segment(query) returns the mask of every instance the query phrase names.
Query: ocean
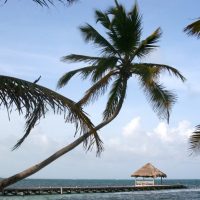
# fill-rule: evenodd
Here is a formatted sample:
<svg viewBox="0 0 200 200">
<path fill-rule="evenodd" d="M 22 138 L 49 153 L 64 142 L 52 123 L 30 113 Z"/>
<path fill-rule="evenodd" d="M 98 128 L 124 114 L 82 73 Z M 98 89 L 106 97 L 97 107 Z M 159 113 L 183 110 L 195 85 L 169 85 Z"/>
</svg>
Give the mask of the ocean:
<svg viewBox="0 0 200 200">
<path fill-rule="evenodd" d="M 15 196 L 11 197 L 5 196 L 0 196 L 0 200 L 161 200 L 200 200 L 200 180 L 193 180 L 195 179 L 186 180 L 180 179 L 174 180 L 167 179 L 163 181 L 163 184 L 182 184 L 187 186 L 187 189 L 175 190 L 170 190 L 148 191 L 122 192 L 116 193 L 106 193 L 84 194 L 76 194 L 54 195 L 49 195 L 27 196 Z M 24 187 L 55 186 L 101 186 L 116 185 L 120 186 L 125 185 L 132 185 L 134 180 L 78 180 L 44 179 L 28 179 L 19 182 L 11 187 Z"/>
</svg>

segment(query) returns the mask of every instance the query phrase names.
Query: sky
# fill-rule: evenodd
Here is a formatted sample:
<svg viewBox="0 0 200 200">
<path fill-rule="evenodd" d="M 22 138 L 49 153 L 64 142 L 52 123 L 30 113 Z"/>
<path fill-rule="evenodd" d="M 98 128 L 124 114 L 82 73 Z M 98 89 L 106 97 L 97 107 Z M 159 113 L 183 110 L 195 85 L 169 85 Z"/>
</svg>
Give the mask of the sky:
<svg viewBox="0 0 200 200">
<path fill-rule="evenodd" d="M 89 152 L 85 151 L 81 145 L 31 177 L 36 178 L 91 179 L 129 179 L 131 174 L 140 167 L 148 162 L 150 162 L 168 175 L 170 179 L 200 178 L 199 168 L 200 164 L 200 155 L 190 155 L 188 139 L 196 125 L 200 123 L 198 110 L 200 99 L 200 89 L 199 85 L 200 71 L 200 41 L 194 37 L 189 37 L 183 32 L 183 28 L 194 20 L 199 17 L 199 10 L 200 4 L 199 0 L 184 1 L 180 0 L 167 1 L 153 0 L 137 0 L 143 19 L 143 39 L 151 34 L 156 28 L 161 27 L 163 33 L 158 48 L 141 61 L 166 64 L 177 68 L 188 80 L 184 83 L 164 73 L 160 81 L 169 89 L 177 93 L 178 99 L 172 110 L 169 124 L 165 121 L 159 119 L 152 109 L 136 80 L 130 79 L 128 86 L 128 91 L 124 105 L 118 117 L 106 127 L 98 132 L 104 143 L 104 150 L 100 157 L 96 157 L 95 149 Z M 104 35 L 104 31 L 94 18 L 95 9 L 105 10 L 114 4 L 114 0 L 82 0 L 69 7 L 58 4 L 49 8 L 41 7 L 31 1 L 21 0 L 13 0 L 4 5 L 0 0 L 0 68 L 1 74 L 16 77 L 30 81 L 34 81 L 41 75 L 42 77 L 39 84 L 55 90 L 58 79 L 65 73 L 73 69 L 84 66 L 84 63 L 76 64 L 60 62 L 60 57 L 73 53 L 91 55 L 98 55 L 98 49 L 91 45 L 84 42 L 79 30 L 80 26 L 88 23 L 94 26 Z M 13 111 L 9 122 L 6 111 L 1 107 L 0 116 L 0 177 L 7 177 L 19 172 L 41 161 L 74 140 L 74 126 L 65 123 L 62 116 L 57 116 L 50 112 L 47 114 L 46 118 L 41 120 L 21 147 L 15 151 L 11 151 L 17 140 L 23 135 L 24 123 L 24 118 Z M 77 76 L 65 87 L 57 91 L 71 99 L 78 101 L 90 85 L 89 81 L 83 81 Z M 94 124 L 100 123 L 107 98 L 107 94 L 96 102 L 88 106 L 85 110 Z M 129 0 L 119 0 L 129 11 L 136 1 Z"/>
</svg>

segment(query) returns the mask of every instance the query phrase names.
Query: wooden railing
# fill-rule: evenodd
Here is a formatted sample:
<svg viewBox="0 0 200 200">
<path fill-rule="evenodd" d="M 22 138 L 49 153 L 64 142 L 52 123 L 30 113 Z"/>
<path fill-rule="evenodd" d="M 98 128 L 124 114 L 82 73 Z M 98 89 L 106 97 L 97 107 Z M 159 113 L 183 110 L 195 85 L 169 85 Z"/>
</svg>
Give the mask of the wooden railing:
<svg viewBox="0 0 200 200">
<path fill-rule="evenodd" d="M 154 185 L 154 181 L 152 180 L 147 181 L 145 180 L 136 180 L 135 182 L 135 186 L 145 186 Z"/>
</svg>

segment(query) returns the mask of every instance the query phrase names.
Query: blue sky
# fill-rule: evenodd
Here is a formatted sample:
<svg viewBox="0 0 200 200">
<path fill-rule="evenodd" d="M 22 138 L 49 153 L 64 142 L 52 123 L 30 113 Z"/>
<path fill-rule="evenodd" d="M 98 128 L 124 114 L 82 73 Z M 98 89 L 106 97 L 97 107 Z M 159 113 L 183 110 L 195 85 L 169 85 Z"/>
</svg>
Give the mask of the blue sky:
<svg viewBox="0 0 200 200">
<path fill-rule="evenodd" d="M 188 138 L 194 127 L 200 122 L 197 110 L 200 100 L 199 78 L 200 60 L 199 54 L 200 50 L 200 41 L 183 33 L 183 28 L 199 16 L 199 8 L 200 4 L 199 0 L 186 1 L 176 0 L 170 1 L 150 0 L 138 0 L 139 7 L 143 17 L 143 39 L 152 33 L 156 28 L 161 27 L 163 34 L 159 44 L 159 48 L 143 60 L 147 62 L 162 63 L 173 66 L 180 70 L 187 80 L 184 84 L 174 78 L 165 74 L 160 78 L 166 87 L 177 93 L 178 100 L 173 109 L 169 125 L 164 121 L 160 121 L 148 103 L 136 80 L 130 80 L 128 88 L 128 94 L 123 108 L 119 116 L 108 126 L 99 132 L 104 142 L 105 149 L 100 158 L 95 158 L 95 151 L 85 153 L 81 146 L 60 159 L 37 174 L 31 177 L 36 178 L 129 178 L 131 173 L 136 169 L 147 162 L 151 162 L 168 174 L 169 178 L 200 178 L 199 174 L 200 156 L 189 156 Z M 33 81 L 41 75 L 42 77 L 39 83 L 52 89 L 56 89 L 56 83 L 61 75 L 71 69 L 84 66 L 83 64 L 71 64 L 59 62 L 62 56 L 72 53 L 94 55 L 98 54 L 98 50 L 91 45 L 84 42 L 78 29 L 79 26 L 87 22 L 96 27 L 100 32 L 104 33 L 100 25 L 95 23 L 94 12 L 96 8 L 104 10 L 115 3 L 111 0 L 83 0 L 69 7 L 58 4 L 50 9 L 41 7 L 30 1 L 16 0 L 0 6 L 0 66 L 1 74 L 18 77 L 26 80 Z M 18 151 L 10 152 L 11 148 L 23 133 L 24 122 L 23 118 L 14 113 L 9 123 L 6 112 L 2 109 L 0 115 L 1 120 L 0 155 L 1 164 L 0 177 L 12 175 L 42 160 L 74 139 L 73 135 L 74 131 L 73 126 L 65 124 L 61 116 L 55 116 L 51 113 L 34 129 L 31 135 Z M 89 85 L 89 81 L 83 82 L 78 78 L 74 78 L 67 87 L 58 91 L 77 102 Z M 100 122 L 107 95 L 85 109 L 95 124 Z M 134 1 L 126 0 L 120 1 L 128 9 L 133 6 Z M 188 169 L 191 173 L 187 174 Z"/>
</svg>

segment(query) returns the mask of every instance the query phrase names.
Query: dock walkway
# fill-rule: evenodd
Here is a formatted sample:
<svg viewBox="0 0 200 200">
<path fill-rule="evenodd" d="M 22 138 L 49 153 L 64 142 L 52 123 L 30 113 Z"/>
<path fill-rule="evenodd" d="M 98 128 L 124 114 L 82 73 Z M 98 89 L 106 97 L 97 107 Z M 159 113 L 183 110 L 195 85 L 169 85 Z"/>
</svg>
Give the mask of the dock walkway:
<svg viewBox="0 0 200 200">
<path fill-rule="evenodd" d="M 85 187 L 46 187 L 18 188 L 5 188 L 0 194 L 1 195 L 11 196 L 22 195 L 41 195 L 60 194 L 69 194 L 88 193 L 104 193 L 123 192 L 141 191 L 148 190 L 154 190 L 173 189 L 183 189 L 187 187 L 183 185 L 153 185 L 151 186 L 103 186 L 89 187 L 91 186 Z"/>
</svg>

